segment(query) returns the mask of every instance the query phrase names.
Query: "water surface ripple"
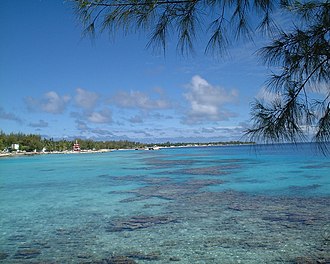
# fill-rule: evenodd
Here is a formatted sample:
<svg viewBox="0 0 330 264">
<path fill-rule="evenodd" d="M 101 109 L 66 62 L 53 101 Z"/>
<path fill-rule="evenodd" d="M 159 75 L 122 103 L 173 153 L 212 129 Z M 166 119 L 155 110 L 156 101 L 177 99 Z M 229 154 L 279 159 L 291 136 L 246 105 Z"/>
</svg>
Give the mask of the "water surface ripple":
<svg viewBox="0 0 330 264">
<path fill-rule="evenodd" d="M 248 146 L 165 149 L 158 151 L 117 151 L 99 154 L 43 155 L 31 157 L 6 158 L 0 159 L 0 263 L 118 263 L 124 264 L 145 263 L 152 264 L 183 263 L 330 263 L 330 159 L 316 152 L 311 144 L 296 145 L 266 146 L 254 148 Z"/>
</svg>

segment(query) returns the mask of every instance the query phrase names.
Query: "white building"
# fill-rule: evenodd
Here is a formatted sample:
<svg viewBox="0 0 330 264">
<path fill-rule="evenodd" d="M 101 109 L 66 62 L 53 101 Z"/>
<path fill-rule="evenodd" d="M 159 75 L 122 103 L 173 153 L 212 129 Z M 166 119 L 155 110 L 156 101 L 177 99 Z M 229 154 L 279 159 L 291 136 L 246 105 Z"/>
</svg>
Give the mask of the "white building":
<svg viewBox="0 0 330 264">
<path fill-rule="evenodd" d="M 11 147 L 12 150 L 19 150 L 19 144 L 12 144 Z"/>
</svg>

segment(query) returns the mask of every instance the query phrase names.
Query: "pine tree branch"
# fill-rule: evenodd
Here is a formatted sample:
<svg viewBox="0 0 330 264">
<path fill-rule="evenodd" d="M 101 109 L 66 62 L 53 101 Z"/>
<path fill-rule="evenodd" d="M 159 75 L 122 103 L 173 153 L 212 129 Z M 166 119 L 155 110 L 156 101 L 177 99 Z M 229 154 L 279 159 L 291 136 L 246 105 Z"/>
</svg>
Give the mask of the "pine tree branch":
<svg viewBox="0 0 330 264">
<path fill-rule="evenodd" d="M 316 66 L 313 70 L 307 77 L 305 80 L 301 85 L 295 92 L 295 94 L 291 99 L 290 101 L 292 101 L 296 99 L 300 93 L 305 87 L 308 81 L 311 79 L 318 69 L 322 67 L 322 65 L 329 61 L 330 61 L 330 58 L 327 58 L 325 59 Z"/>
<path fill-rule="evenodd" d="M 244 135 L 249 135 L 253 139 L 260 137 L 276 140 L 280 139 L 280 137 L 283 137 L 293 141 L 297 133 L 301 134 L 298 136 L 302 137 L 302 135 L 298 125 L 295 123 L 300 120 L 294 120 L 292 116 L 290 121 L 290 114 L 290 110 L 294 110 L 296 108 L 293 105 L 300 93 L 305 87 L 307 83 L 322 65 L 329 61 L 330 59 L 328 57 L 318 64 L 299 87 L 299 88 L 295 90 L 293 94 L 289 94 L 290 98 L 285 104 L 284 106 L 277 109 L 275 107 L 273 111 L 264 107 L 261 103 L 256 103 L 254 111 L 255 118 L 260 122 L 264 123 L 264 125 L 253 128 L 246 131 Z M 287 131 L 290 134 L 282 134 L 286 132 L 282 130 L 285 127 L 277 127 L 275 130 L 274 128 L 280 124 L 291 126 Z M 289 123 L 283 122 L 282 119 L 288 121 Z M 297 109 L 298 113 L 302 109 Z M 275 119 L 271 119 L 271 117 L 275 117 Z M 270 133 L 272 134 L 265 134 Z"/>
<path fill-rule="evenodd" d="M 136 3 L 112 3 L 114 4 L 99 2 L 101 3 L 93 2 L 85 2 L 86 5 L 95 6 L 115 7 L 136 6 L 143 6 L 152 4 L 159 5 L 181 4 L 187 3 L 198 2 L 201 0 L 172 0 L 174 1 L 168 0 L 170 1 L 156 1 L 148 3 L 147 2 L 141 3 L 142 2 Z"/>
</svg>

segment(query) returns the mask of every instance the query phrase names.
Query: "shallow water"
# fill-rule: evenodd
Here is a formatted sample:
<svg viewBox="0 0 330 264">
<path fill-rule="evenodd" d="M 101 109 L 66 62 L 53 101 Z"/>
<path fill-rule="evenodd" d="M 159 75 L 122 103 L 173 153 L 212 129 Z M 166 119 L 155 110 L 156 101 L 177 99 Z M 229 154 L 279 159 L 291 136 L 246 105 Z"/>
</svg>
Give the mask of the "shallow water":
<svg viewBox="0 0 330 264">
<path fill-rule="evenodd" d="M 310 144 L 302 144 L 295 147 L 291 145 L 252 147 L 246 146 L 166 149 L 155 151 L 117 151 L 99 154 L 44 155 L 30 157 L 6 158 L 0 159 L 0 262 L 7 263 L 207 263 L 330 263 L 330 159 L 317 153 Z"/>
</svg>

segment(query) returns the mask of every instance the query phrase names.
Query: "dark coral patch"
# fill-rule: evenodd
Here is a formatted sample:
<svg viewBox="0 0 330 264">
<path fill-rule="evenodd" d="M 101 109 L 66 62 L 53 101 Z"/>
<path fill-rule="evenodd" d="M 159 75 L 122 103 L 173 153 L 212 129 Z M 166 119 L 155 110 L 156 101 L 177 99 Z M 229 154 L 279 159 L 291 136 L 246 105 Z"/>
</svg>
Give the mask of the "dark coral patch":
<svg viewBox="0 0 330 264">
<path fill-rule="evenodd" d="M 177 220 L 173 218 L 168 216 L 133 216 L 133 217 L 126 219 L 119 219 L 112 221 L 108 227 L 106 229 L 107 233 L 108 232 L 133 231 L 139 229 L 141 229 L 151 227 L 156 225 L 160 225 L 169 223 L 174 222 Z"/>
<path fill-rule="evenodd" d="M 32 249 L 26 249 L 18 250 L 14 256 L 14 258 L 19 259 L 31 259 L 36 257 L 41 254 L 40 250 L 31 248 Z"/>
</svg>

